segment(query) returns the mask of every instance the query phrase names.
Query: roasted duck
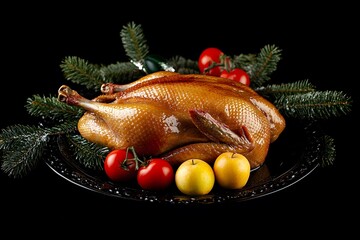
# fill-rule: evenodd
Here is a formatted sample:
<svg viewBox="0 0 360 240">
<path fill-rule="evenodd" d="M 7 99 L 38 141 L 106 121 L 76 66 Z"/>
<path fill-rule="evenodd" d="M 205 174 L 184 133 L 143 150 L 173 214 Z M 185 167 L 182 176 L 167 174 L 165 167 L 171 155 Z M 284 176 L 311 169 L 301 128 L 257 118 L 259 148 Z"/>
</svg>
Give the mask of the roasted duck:
<svg viewBox="0 0 360 240">
<path fill-rule="evenodd" d="M 164 71 L 146 75 L 146 76 L 128 84 L 120 85 L 108 83 L 101 86 L 102 94 L 91 100 L 79 95 L 76 91 L 65 85 L 60 87 L 58 93 L 58 99 L 63 102 L 81 107 L 87 111 L 78 121 L 78 131 L 86 140 L 114 149 L 124 149 L 133 145 L 138 155 L 145 157 L 161 157 L 167 159 L 173 166 L 177 166 L 184 161 L 191 158 L 199 158 L 211 163 L 223 152 L 230 151 L 241 153 L 247 157 L 253 169 L 260 166 L 264 163 L 270 144 L 276 140 L 284 129 L 286 124 L 283 117 L 273 104 L 245 85 L 228 79 L 197 74 L 182 74 Z"/>
</svg>

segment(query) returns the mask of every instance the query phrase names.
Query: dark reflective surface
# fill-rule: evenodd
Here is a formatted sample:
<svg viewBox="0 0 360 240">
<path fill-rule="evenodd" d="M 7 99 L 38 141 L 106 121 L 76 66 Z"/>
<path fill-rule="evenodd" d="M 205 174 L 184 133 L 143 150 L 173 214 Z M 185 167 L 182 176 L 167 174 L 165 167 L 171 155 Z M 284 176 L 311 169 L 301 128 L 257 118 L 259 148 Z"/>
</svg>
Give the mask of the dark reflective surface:
<svg viewBox="0 0 360 240">
<path fill-rule="evenodd" d="M 59 138 L 52 149 L 46 162 L 51 169 L 65 179 L 78 186 L 97 193 L 128 200 L 174 204 L 210 204 L 245 201 L 275 193 L 296 183 L 304 178 L 319 166 L 319 162 L 322 157 L 325 142 L 321 141 L 322 134 L 320 129 L 315 130 L 308 126 L 304 126 L 295 121 L 288 121 L 287 127 L 283 134 L 270 147 L 268 155 L 264 165 L 259 168 L 252 171 L 247 185 L 242 190 L 225 190 L 215 185 L 212 191 L 207 195 L 196 197 L 184 195 L 177 190 L 175 185 L 165 191 L 159 192 L 142 190 L 136 183 L 126 184 L 114 183 L 108 180 L 102 171 L 98 172 L 86 169 L 77 163 L 63 138 Z M 310 138 L 315 139 L 319 141 L 309 141 Z"/>
</svg>

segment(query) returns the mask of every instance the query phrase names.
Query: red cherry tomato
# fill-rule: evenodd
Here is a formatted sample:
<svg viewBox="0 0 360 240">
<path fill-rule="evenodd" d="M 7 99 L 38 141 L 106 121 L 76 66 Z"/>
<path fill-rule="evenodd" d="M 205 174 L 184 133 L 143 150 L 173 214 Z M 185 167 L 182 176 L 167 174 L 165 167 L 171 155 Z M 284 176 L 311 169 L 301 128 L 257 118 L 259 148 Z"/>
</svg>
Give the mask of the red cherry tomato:
<svg viewBox="0 0 360 240">
<path fill-rule="evenodd" d="M 173 183 L 174 179 L 174 172 L 173 168 L 169 162 L 163 159 L 159 158 L 154 158 L 147 161 L 145 165 L 141 165 L 138 171 L 137 176 L 137 181 L 141 188 L 148 190 L 163 190 L 169 187 Z"/>
<path fill-rule="evenodd" d="M 200 73 L 208 75 L 217 76 L 221 75 L 220 74 L 221 70 L 219 66 L 214 67 L 208 70 L 206 69 L 212 65 L 210 64 L 216 64 L 221 63 L 221 58 L 224 54 L 220 49 L 212 47 L 209 48 L 206 48 L 200 55 L 198 61 L 198 65 Z"/>
<path fill-rule="evenodd" d="M 220 77 L 231 79 L 238 82 L 242 83 L 248 86 L 250 85 L 250 78 L 248 74 L 243 69 L 235 68 L 234 69 L 230 71 L 230 72 L 226 70 L 222 70 Z"/>
<path fill-rule="evenodd" d="M 137 173 L 136 166 L 136 162 L 133 155 L 130 151 L 127 152 L 125 148 L 125 150 L 121 149 L 117 149 L 110 152 L 109 152 L 104 161 L 104 168 L 105 172 L 109 179 L 113 181 L 118 182 L 123 181 L 121 182 L 129 181 L 136 178 Z"/>
</svg>

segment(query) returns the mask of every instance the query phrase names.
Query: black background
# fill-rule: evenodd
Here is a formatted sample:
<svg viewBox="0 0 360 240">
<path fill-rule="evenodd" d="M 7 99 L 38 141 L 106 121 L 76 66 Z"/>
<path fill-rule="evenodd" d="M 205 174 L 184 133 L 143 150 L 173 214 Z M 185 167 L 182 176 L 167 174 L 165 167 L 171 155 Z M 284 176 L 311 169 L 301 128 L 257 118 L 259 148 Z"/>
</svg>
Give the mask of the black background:
<svg viewBox="0 0 360 240">
<path fill-rule="evenodd" d="M 81 226 L 88 226 L 79 231 L 84 233 L 97 230 L 105 232 L 118 231 L 119 237 L 132 225 L 139 229 L 154 223 L 159 231 L 170 229 L 184 234 L 191 229 L 198 231 L 200 223 L 205 225 L 204 232 L 213 233 L 219 224 L 232 224 L 239 227 L 221 230 L 222 234 L 232 234 L 241 230 L 246 232 L 251 228 L 260 229 L 270 235 L 279 236 L 284 228 L 302 233 L 317 229 L 321 232 L 340 231 L 340 224 L 350 225 L 348 217 L 358 212 L 357 179 L 355 164 L 358 158 L 355 146 L 358 128 L 355 124 L 358 97 L 354 87 L 358 79 L 356 60 L 358 51 L 356 34 L 358 27 L 352 6 L 337 6 L 327 5 L 316 8 L 310 5 L 266 6 L 260 10 L 259 5 L 246 6 L 241 3 L 236 7 L 228 3 L 195 7 L 191 5 L 170 3 L 160 6 L 145 4 L 118 6 L 103 3 L 79 8 L 66 4 L 17 6 L 7 8 L 8 17 L 2 16 L 2 60 L 1 101 L 2 105 L 1 128 L 17 123 L 27 124 L 31 121 L 24 107 L 27 98 L 34 94 L 56 94 L 59 87 L 65 81 L 58 65 L 65 56 L 77 56 L 88 60 L 93 63 L 108 64 L 127 60 L 119 34 L 123 26 L 131 21 L 141 24 L 151 52 L 167 58 L 177 54 L 195 60 L 204 48 L 214 46 L 229 54 L 256 53 L 266 44 L 275 44 L 283 50 L 282 59 L 272 81 L 276 83 L 308 79 L 322 90 L 340 90 L 346 92 L 355 100 L 353 112 L 345 117 L 329 121 L 328 128 L 337 145 L 337 158 L 334 165 L 324 169 L 319 168 L 297 184 L 273 194 L 246 202 L 222 206 L 172 207 L 139 202 L 128 201 L 101 195 L 79 187 L 61 178 L 46 166 L 42 165 L 24 179 L 13 179 L 0 172 L 2 217 L 9 226 L 26 226 L 31 223 L 59 231 L 79 230 Z M 320 224 L 326 224 L 327 230 L 321 230 Z"/>
</svg>

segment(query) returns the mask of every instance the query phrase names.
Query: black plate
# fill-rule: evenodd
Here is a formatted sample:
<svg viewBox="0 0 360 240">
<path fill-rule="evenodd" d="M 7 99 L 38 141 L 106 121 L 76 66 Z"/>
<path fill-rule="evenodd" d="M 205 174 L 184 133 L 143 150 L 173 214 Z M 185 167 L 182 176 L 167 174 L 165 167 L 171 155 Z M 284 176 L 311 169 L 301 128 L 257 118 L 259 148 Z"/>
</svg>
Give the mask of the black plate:
<svg viewBox="0 0 360 240">
<path fill-rule="evenodd" d="M 112 197 L 130 200 L 175 204 L 212 204 L 228 202 L 240 202 L 262 197 L 277 192 L 290 186 L 298 182 L 309 174 L 318 167 L 324 147 L 323 141 L 321 141 L 323 134 L 318 127 L 314 128 L 313 125 L 305 125 L 296 121 L 288 121 L 285 130 L 275 142 L 271 145 L 264 165 L 257 169 L 252 171 L 250 178 L 246 186 L 240 190 L 226 190 L 215 186 L 209 194 L 203 196 L 195 197 L 184 195 L 180 192 L 174 186 L 168 190 L 161 192 L 149 191 L 143 190 L 135 184 L 124 184 L 114 183 L 108 180 L 102 172 L 98 172 L 84 168 L 75 161 L 64 139 L 60 138 L 55 146 L 51 151 L 49 159 L 46 160 L 47 165 L 56 173 L 72 183 L 89 190 Z"/>
</svg>

